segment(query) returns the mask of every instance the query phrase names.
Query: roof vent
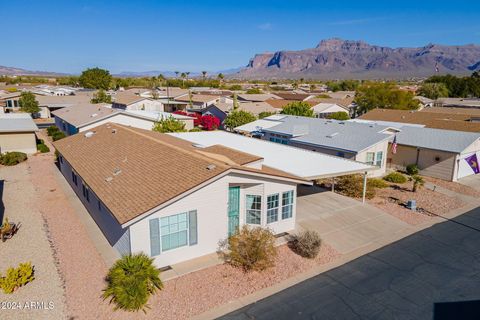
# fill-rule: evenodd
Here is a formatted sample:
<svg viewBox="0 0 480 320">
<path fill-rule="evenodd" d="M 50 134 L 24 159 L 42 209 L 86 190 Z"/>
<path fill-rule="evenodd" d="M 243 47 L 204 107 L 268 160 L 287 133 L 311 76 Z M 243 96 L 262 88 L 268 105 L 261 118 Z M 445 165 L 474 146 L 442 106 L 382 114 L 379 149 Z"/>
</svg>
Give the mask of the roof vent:
<svg viewBox="0 0 480 320">
<path fill-rule="evenodd" d="M 90 131 L 87 132 L 83 135 L 87 138 L 91 138 L 94 134 L 94 132 Z"/>
<path fill-rule="evenodd" d="M 208 171 L 209 170 L 210 171 L 215 169 L 216 167 L 216 165 L 212 164 L 211 164 L 206 167 Z"/>
<path fill-rule="evenodd" d="M 114 177 L 115 176 L 119 175 L 122 171 L 121 169 L 117 168 L 115 168 L 113 172 Z"/>
<path fill-rule="evenodd" d="M 114 134 L 117 133 L 117 129 L 112 129 L 112 133 Z"/>
<path fill-rule="evenodd" d="M 95 117 L 99 114 L 96 113 L 94 113 L 90 115 L 92 116 L 90 117 Z"/>
<path fill-rule="evenodd" d="M 114 179 L 110 176 L 106 178 L 105 179 L 106 182 L 110 182 Z"/>
<path fill-rule="evenodd" d="M 337 134 L 338 136 L 338 132 L 334 132 L 336 133 L 333 133 L 329 135 L 327 135 L 328 138 L 332 138 L 336 136 Z"/>
</svg>

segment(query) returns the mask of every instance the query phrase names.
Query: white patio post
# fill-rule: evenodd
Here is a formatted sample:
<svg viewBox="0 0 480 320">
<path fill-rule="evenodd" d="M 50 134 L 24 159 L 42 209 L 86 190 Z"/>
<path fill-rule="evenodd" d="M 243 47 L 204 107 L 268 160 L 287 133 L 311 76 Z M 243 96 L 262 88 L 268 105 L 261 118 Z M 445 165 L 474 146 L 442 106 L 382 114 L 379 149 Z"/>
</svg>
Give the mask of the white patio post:
<svg viewBox="0 0 480 320">
<path fill-rule="evenodd" d="M 367 182 L 367 172 L 365 172 L 364 175 L 363 184 L 362 199 L 362 203 L 365 203 L 366 196 Z"/>
</svg>

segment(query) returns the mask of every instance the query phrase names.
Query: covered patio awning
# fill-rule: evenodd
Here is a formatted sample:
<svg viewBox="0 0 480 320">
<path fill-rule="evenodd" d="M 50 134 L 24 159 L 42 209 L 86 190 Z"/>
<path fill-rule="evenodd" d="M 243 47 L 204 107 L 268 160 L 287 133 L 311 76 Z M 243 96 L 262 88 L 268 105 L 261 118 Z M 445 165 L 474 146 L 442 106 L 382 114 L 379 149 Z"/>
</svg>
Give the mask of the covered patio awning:
<svg viewBox="0 0 480 320">
<path fill-rule="evenodd" d="M 223 131 L 212 131 L 210 132 L 202 132 L 170 133 L 171 135 L 191 142 L 198 147 L 209 147 L 213 145 L 221 145 L 263 158 L 263 164 L 308 180 L 312 180 L 335 177 L 357 173 L 364 174 L 369 171 L 377 169 L 377 167 L 368 165 L 364 163 L 333 156 L 263 140 L 248 137 Z"/>
</svg>

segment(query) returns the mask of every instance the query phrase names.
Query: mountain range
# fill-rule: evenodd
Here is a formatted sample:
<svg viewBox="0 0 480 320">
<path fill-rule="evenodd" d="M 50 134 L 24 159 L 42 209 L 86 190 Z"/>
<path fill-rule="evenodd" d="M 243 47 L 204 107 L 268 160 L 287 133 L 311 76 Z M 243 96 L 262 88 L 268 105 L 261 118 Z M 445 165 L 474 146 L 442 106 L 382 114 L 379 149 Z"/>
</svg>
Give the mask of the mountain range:
<svg viewBox="0 0 480 320">
<path fill-rule="evenodd" d="M 315 48 L 295 51 L 280 51 L 255 55 L 250 61 L 235 77 L 250 79 L 280 79 L 289 78 L 322 79 L 343 79 L 347 78 L 360 79 L 401 79 L 413 77 L 427 77 L 436 73 L 447 74 L 467 75 L 480 69 L 480 46 L 471 44 L 456 46 L 429 44 L 423 47 L 413 48 L 393 48 L 368 44 L 362 41 L 353 41 L 334 38 L 321 41 Z"/>
</svg>

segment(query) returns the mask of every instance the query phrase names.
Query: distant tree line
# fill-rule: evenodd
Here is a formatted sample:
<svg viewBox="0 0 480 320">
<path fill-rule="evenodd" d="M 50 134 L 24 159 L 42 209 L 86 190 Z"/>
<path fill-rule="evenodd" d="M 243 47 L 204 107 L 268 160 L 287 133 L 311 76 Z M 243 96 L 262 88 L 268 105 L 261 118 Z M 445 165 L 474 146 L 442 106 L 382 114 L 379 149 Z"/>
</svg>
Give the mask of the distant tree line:
<svg viewBox="0 0 480 320">
<path fill-rule="evenodd" d="M 459 77 L 451 75 L 438 75 L 428 78 L 425 82 L 424 86 L 420 89 L 420 93 L 424 93 L 427 97 L 434 99 L 438 98 L 439 90 L 441 90 L 440 94 L 443 96 L 463 98 L 472 97 L 480 97 L 480 73 L 477 71 L 472 73 L 472 75 L 467 77 Z M 432 84 L 436 84 L 441 86 L 434 91 L 428 91 L 428 89 L 431 89 Z M 426 86 L 426 89 L 422 89 Z M 427 96 L 429 94 L 432 96 Z"/>
</svg>

